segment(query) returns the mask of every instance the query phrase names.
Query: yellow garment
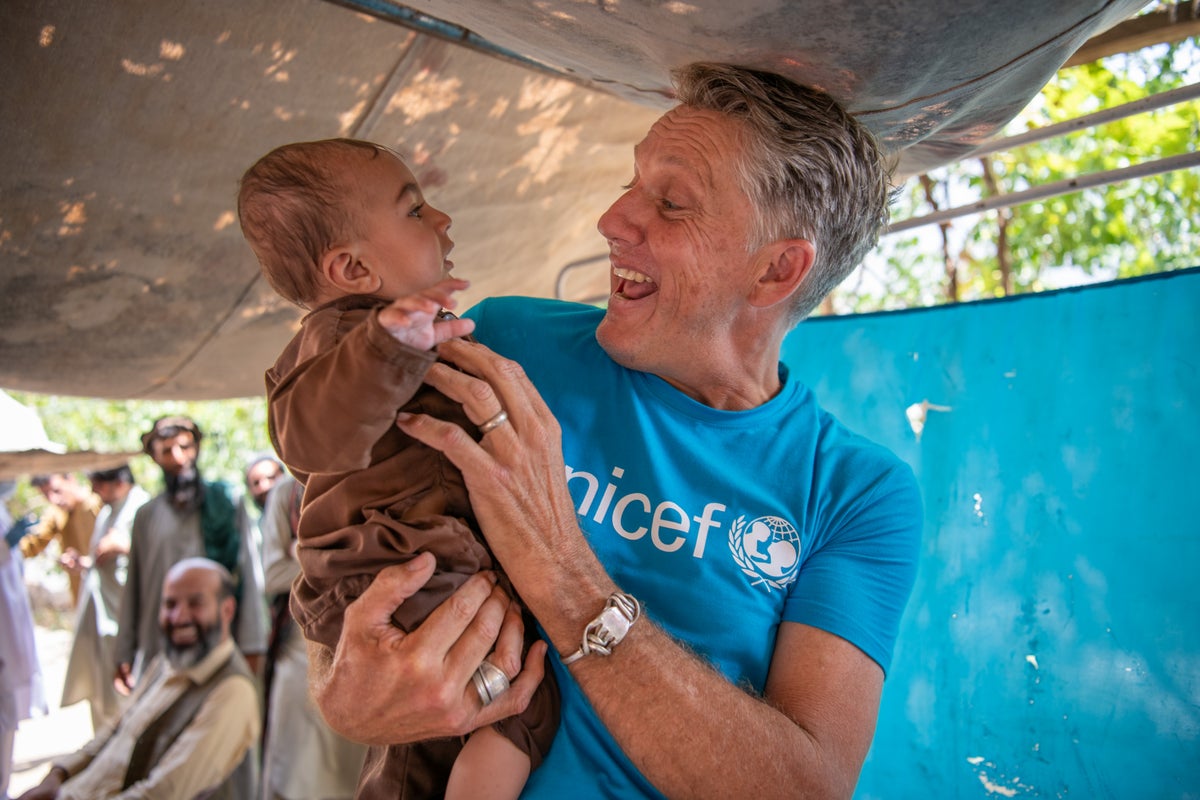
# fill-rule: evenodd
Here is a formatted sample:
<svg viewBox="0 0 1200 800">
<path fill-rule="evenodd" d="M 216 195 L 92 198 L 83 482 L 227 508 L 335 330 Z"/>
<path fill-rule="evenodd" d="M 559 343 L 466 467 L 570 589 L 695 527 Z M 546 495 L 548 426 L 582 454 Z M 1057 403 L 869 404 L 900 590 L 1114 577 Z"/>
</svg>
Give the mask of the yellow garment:
<svg viewBox="0 0 1200 800">
<path fill-rule="evenodd" d="M 138 686 L 128 708 L 114 726 L 108 726 L 79 751 L 54 763 L 72 777 L 62 785 L 57 800 L 189 800 L 204 790 L 220 784 L 233 771 L 260 737 L 260 714 L 257 687 L 243 676 L 228 677 L 213 688 L 190 723 L 145 779 L 122 793 L 121 788 L 136 740 L 190 685 L 203 683 L 227 662 L 235 650 L 232 639 L 227 638 L 196 666 L 180 672 L 168 666 L 160 672 L 147 670 L 146 676 L 158 675 Z"/>
<path fill-rule="evenodd" d="M 24 558 L 31 558 L 41 553 L 55 538 L 59 539 L 61 549 L 73 548 L 81 555 L 88 555 L 90 548 L 90 542 L 97 516 L 104 503 L 96 494 L 91 494 L 69 513 L 58 507 L 51 505 L 43 512 L 37 527 L 20 539 L 19 548 Z M 68 573 L 73 605 L 78 604 L 82 575 Z"/>
</svg>

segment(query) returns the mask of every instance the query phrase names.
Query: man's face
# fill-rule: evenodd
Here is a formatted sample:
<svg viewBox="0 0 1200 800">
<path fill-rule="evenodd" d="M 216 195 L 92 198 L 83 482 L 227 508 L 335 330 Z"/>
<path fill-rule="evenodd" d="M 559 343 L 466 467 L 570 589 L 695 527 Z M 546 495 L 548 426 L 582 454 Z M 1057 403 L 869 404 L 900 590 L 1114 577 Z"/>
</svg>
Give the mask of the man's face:
<svg viewBox="0 0 1200 800">
<path fill-rule="evenodd" d="M 267 496 L 270 490 L 278 480 L 283 472 L 277 463 L 269 459 L 265 459 L 253 465 L 247 470 L 246 481 L 248 489 L 256 506 L 260 509 L 264 508 Z"/>
<path fill-rule="evenodd" d="M 600 344 L 613 359 L 626 367 L 654 373 L 688 392 L 688 380 L 698 364 L 737 357 L 737 322 L 751 310 L 746 300 L 756 276 L 756 256 L 748 251 L 752 212 L 749 199 L 738 182 L 734 167 L 739 151 L 739 123 L 718 113 L 680 106 L 662 116 L 635 150 L 634 177 L 624 194 L 600 217 L 598 227 L 610 246 L 611 292 L 606 315 L 596 332 Z"/>
<path fill-rule="evenodd" d="M 190 432 L 183 431 L 172 437 L 157 438 L 150 444 L 150 454 L 155 463 L 168 475 L 176 476 L 194 467 L 198 452 L 196 441 Z"/>
<path fill-rule="evenodd" d="M 186 668 L 199 662 L 221 641 L 228 636 L 231 614 L 226 607 L 233 600 L 220 598 L 220 580 L 216 573 L 206 570 L 192 569 L 168 578 L 164 587 L 159 616 L 159 624 L 165 639 L 167 656 L 176 667 Z"/>
<path fill-rule="evenodd" d="M 41 493 L 49 503 L 67 512 L 73 511 L 79 504 L 83 497 L 82 488 L 73 477 L 61 475 L 51 475 L 45 485 L 37 487 Z"/>
<path fill-rule="evenodd" d="M 126 496 L 131 488 L 131 484 L 117 480 L 100 480 L 92 479 L 90 483 L 92 491 L 107 505 L 112 505 L 118 502 Z"/>
<path fill-rule="evenodd" d="M 416 179 L 406 165 L 394 155 L 382 151 L 373 159 L 367 154 L 350 156 L 343 178 L 350 192 L 361 199 L 359 226 L 360 235 L 353 244 L 358 257 L 370 266 L 382 280 L 382 285 L 373 293 L 390 300 L 428 288 L 445 278 L 454 265 L 446 259 L 454 245 L 448 234 L 451 221 L 449 216 L 426 203 Z"/>
</svg>

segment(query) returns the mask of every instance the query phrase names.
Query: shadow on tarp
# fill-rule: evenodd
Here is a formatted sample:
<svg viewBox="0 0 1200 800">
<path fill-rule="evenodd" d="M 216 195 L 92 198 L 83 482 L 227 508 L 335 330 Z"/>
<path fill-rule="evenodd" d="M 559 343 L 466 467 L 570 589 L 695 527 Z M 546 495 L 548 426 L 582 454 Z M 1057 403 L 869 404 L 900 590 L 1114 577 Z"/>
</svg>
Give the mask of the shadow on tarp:
<svg viewBox="0 0 1200 800">
<path fill-rule="evenodd" d="M 1200 525 L 1195 504 L 1200 419 L 1200 268 L 1076 289 L 930 309 L 806 321 L 785 342 L 784 359 L 829 410 L 852 428 L 890 447 L 912 466 L 923 488 L 925 524 L 919 573 L 885 689 L 877 733 L 855 795 L 860 800 L 937 797 L 1200 798 L 1200 618 L 1195 590 L 1200 577 Z"/>
</svg>

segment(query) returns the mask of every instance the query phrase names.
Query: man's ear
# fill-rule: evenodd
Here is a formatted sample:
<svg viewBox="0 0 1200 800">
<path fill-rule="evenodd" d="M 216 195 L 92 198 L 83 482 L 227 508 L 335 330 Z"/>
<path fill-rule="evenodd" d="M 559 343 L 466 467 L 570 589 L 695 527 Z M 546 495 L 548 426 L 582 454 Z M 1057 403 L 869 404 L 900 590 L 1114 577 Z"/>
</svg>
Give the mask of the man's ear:
<svg viewBox="0 0 1200 800">
<path fill-rule="evenodd" d="M 221 599 L 219 609 L 220 617 L 223 622 L 226 629 L 230 628 L 236 612 L 237 601 L 234 597 L 226 596 Z"/>
<path fill-rule="evenodd" d="M 815 258 L 815 247 L 811 241 L 804 239 L 786 239 L 770 243 L 762 249 L 761 254 L 763 266 L 749 298 L 752 305 L 765 308 L 791 297 L 812 269 Z"/>
<path fill-rule="evenodd" d="M 368 266 L 361 261 L 353 248 L 346 246 L 339 246 L 330 249 L 323 255 L 321 264 L 322 272 L 327 282 L 341 293 L 349 295 L 360 294 L 370 294 L 378 290 L 382 283 L 381 277 L 373 272 Z"/>
</svg>

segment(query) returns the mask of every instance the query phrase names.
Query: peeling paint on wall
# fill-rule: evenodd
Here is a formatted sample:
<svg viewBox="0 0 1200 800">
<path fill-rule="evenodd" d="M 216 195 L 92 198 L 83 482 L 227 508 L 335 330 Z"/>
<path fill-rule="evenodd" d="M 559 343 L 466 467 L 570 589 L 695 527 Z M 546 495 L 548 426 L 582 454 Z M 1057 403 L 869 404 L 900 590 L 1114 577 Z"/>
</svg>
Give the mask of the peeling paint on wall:
<svg viewBox="0 0 1200 800">
<path fill-rule="evenodd" d="M 928 411 L 947 412 L 953 411 L 950 406 L 932 404 L 926 399 L 907 407 L 905 413 L 911 428 L 918 441 L 919 441 L 925 427 Z"/>
</svg>

